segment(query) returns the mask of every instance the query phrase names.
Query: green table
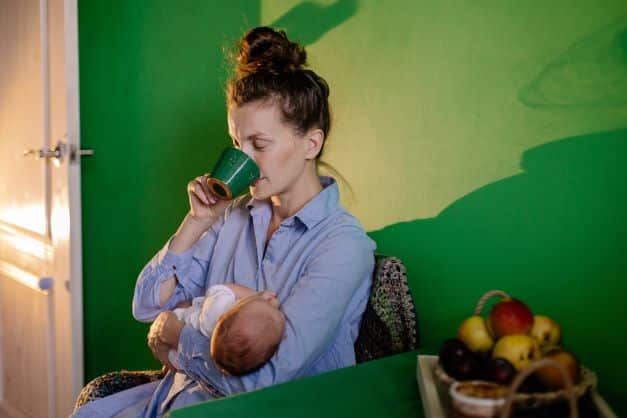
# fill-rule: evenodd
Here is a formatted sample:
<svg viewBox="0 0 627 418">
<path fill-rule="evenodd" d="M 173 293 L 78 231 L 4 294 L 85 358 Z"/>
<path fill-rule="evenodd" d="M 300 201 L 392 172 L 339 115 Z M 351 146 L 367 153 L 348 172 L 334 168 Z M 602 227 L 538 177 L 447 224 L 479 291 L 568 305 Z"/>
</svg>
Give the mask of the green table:
<svg viewBox="0 0 627 418">
<path fill-rule="evenodd" d="M 424 416 L 416 379 L 416 359 L 418 350 L 323 374 L 219 400 L 199 404 L 175 411 L 170 414 L 170 418 L 210 418 L 290 417 L 322 417 L 326 418 L 343 417 L 392 417 L 399 418 L 410 417 L 415 418 Z"/>
</svg>

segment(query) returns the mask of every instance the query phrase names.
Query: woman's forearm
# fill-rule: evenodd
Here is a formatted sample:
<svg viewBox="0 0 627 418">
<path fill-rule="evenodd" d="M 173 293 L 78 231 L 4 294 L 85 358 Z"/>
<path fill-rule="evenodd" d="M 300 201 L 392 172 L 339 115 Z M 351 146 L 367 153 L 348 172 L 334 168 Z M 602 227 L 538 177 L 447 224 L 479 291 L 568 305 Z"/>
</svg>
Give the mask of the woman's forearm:
<svg viewBox="0 0 627 418">
<path fill-rule="evenodd" d="M 185 217 L 178 229 L 170 244 L 169 250 L 176 254 L 182 253 L 190 249 L 196 243 L 203 233 L 207 231 L 215 221 L 215 219 L 199 220 L 188 213 Z M 159 300 L 161 306 L 170 298 L 176 287 L 176 278 L 173 276 L 163 282 L 159 290 Z"/>
<path fill-rule="evenodd" d="M 199 220 L 188 213 L 183 220 L 171 242 L 169 248 L 173 253 L 178 254 L 185 252 L 193 246 L 203 234 L 205 232 L 212 226 L 216 219 L 212 218 L 205 220 Z"/>
</svg>

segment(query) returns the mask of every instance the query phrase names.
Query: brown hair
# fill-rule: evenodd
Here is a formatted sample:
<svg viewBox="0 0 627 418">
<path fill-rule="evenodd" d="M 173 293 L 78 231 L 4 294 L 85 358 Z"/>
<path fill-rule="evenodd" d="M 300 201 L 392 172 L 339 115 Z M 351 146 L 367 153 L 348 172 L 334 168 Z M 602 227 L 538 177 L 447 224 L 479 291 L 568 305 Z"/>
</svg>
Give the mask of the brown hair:
<svg viewBox="0 0 627 418">
<path fill-rule="evenodd" d="M 274 329 L 275 321 L 267 311 L 255 311 L 255 324 L 248 323 L 251 319 L 251 315 L 246 313 L 246 309 L 257 303 L 266 303 L 264 302 L 252 302 L 235 309 L 231 309 L 221 316 L 214 329 L 211 340 L 211 355 L 216 365 L 223 373 L 234 376 L 244 375 L 255 371 L 263 366 L 274 354 L 278 348 L 285 328 L 282 323 L 280 333 Z"/>
<path fill-rule="evenodd" d="M 326 139 L 329 133 L 331 122 L 328 99 L 329 88 L 325 80 L 310 69 L 305 69 L 307 56 L 304 48 L 288 39 L 285 32 L 281 30 L 277 31 L 268 27 L 257 27 L 246 33 L 240 41 L 233 76 L 227 85 L 227 107 L 239 106 L 258 100 L 275 100 L 280 106 L 284 121 L 293 125 L 300 136 L 312 128 L 318 128 L 323 131 Z M 321 148 L 317 158 L 323 153 Z"/>
</svg>

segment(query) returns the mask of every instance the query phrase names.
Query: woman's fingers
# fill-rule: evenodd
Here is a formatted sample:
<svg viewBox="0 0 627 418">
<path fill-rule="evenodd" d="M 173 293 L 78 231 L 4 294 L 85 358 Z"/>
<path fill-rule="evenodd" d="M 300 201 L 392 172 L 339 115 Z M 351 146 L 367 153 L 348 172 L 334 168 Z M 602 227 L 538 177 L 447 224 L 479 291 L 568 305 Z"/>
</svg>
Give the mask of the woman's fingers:
<svg viewBox="0 0 627 418">
<path fill-rule="evenodd" d="M 205 174 L 199 178 L 200 180 L 200 184 L 202 188 L 203 191 L 212 205 L 216 203 L 218 199 L 217 198 L 217 197 L 212 194 L 207 184 L 207 181 L 209 177 L 209 174 Z"/>
<path fill-rule="evenodd" d="M 205 175 L 198 177 L 188 183 L 188 193 L 192 196 L 196 197 L 199 201 L 206 205 L 213 205 L 218 201 L 217 197 L 212 194 L 209 189 L 207 185 L 207 181 L 208 175 Z"/>
<path fill-rule="evenodd" d="M 165 363 L 168 362 L 168 353 L 171 348 L 157 337 L 151 335 L 148 339 L 148 345 L 154 357 L 158 360 L 163 364 L 167 364 Z"/>
<path fill-rule="evenodd" d="M 207 196 L 203 191 L 201 183 L 198 178 L 196 178 L 188 183 L 188 194 L 192 197 L 198 198 L 197 199 L 206 205 L 211 204 Z"/>
<path fill-rule="evenodd" d="M 148 346 L 152 353 L 155 358 L 158 358 L 157 340 L 156 339 L 149 336 L 148 341 Z"/>
<path fill-rule="evenodd" d="M 162 349 L 161 345 L 164 344 L 160 341 L 160 337 L 161 330 L 163 326 L 163 318 L 160 313 L 155 320 L 151 325 L 147 338 L 148 340 L 148 345 L 154 357 L 161 361 L 161 353 Z"/>
</svg>

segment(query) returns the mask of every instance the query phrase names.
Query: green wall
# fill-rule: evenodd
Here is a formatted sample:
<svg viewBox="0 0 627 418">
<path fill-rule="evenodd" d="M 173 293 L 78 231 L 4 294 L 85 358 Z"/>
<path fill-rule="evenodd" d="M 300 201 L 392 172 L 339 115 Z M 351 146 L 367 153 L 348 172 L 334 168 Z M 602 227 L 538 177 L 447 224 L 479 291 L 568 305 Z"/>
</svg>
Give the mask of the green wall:
<svg viewBox="0 0 627 418">
<path fill-rule="evenodd" d="M 146 345 L 147 326 L 136 322 L 131 315 L 131 301 L 135 282 L 140 270 L 175 230 L 188 209 L 186 185 L 192 178 L 207 171 L 217 158 L 217 152 L 230 143 L 227 133 L 223 89 L 226 74 L 222 49 L 232 44 L 248 26 L 258 24 L 259 4 L 255 1 L 203 2 L 187 2 L 153 1 L 149 3 L 138 1 L 89 1 L 79 2 L 79 24 L 81 139 L 83 147 L 96 149 L 95 157 L 83 160 L 82 171 L 85 373 L 87 380 L 108 371 L 118 369 L 156 368 L 158 364 L 152 357 Z"/>
<path fill-rule="evenodd" d="M 435 350 L 471 312 L 477 299 L 486 291 L 498 287 L 525 300 L 535 312 L 551 315 L 562 325 L 565 344 L 599 374 L 601 391 L 620 415 L 627 413 L 624 371 L 617 367 L 627 349 L 626 310 L 627 272 L 627 6 L 624 1 L 480 2 L 466 3 L 422 0 L 401 2 L 349 1 L 296 2 L 246 1 L 230 2 L 230 6 L 154 1 L 150 3 L 89 1 L 79 3 L 79 24 L 82 146 L 96 149 L 96 156 L 83 164 L 85 328 L 86 378 L 114 369 L 156 367 L 145 345 L 146 326 L 134 323 L 130 315 L 130 301 L 137 272 L 172 233 L 187 209 L 185 183 L 211 165 L 219 149 L 227 144 L 222 86 L 226 76 L 221 51 L 247 27 L 263 24 L 277 25 L 308 46 L 311 64 L 331 85 L 334 124 L 324 156 L 349 182 L 353 190 L 343 187 L 343 203 L 359 218 L 384 253 L 400 256 L 406 263 L 418 311 L 423 347 Z"/>
</svg>

